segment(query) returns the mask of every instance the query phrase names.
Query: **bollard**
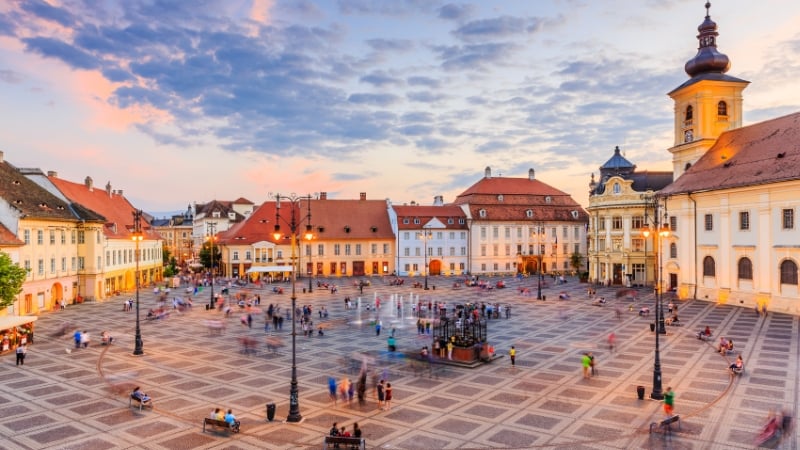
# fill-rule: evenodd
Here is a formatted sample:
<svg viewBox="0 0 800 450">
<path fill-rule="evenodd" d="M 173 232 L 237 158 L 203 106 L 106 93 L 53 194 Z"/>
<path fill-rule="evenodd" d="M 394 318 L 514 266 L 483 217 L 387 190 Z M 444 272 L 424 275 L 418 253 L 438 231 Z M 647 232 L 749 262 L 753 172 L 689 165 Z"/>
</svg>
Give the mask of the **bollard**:
<svg viewBox="0 0 800 450">
<path fill-rule="evenodd" d="M 645 391 L 645 387 L 640 385 L 636 387 L 637 391 L 637 396 L 639 400 L 643 400 L 644 398 Z"/>
<path fill-rule="evenodd" d="M 272 421 L 274 420 L 276 409 L 276 405 L 273 403 L 267 403 L 266 406 L 266 410 L 267 420 L 271 422 Z"/>
</svg>

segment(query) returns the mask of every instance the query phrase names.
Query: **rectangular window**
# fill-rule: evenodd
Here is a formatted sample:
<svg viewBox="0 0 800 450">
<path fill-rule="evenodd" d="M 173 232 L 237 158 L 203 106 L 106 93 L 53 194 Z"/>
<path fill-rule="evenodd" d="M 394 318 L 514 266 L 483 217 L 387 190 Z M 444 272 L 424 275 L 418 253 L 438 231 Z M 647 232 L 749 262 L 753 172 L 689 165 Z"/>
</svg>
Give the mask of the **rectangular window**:
<svg viewBox="0 0 800 450">
<path fill-rule="evenodd" d="M 552 244 L 551 249 L 551 255 L 555 256 L 556 255 L 558 254 L 558 245 L 556 244 Z"/>
<path fill-rule="evenodd" d="M 410 257 L 410 249 L 409 247 L 405 247 L 404 250 L 404 256 L 408 257 L 409 255 Z"/>
<path fill-rule="evenodd" d="M 342 275 L 346 275 L 347 273 L 347 263 L 345 262 L 341 262 L 340 265 L 340 274 Z"/>
<path fill-rule="evenodd" d="M 383 244 L 383 253 L 384 255 L 388 255 L 390 252 L 389 248 L 389 244 Z"/>
<path fill-rule="evenodd" d="M 580 245 L 581 244 L 577 243 L 575 244 L 574 245 L 574 252 L 572 253 L 576 253 L 579 254 L 580 252 Z"/>
<path fill-rule="evenodd" d="M 66 272 L 67 270 L 67 261 L 66 257 L 62 257 L 61 260 L 61 270 L 62 272 Z M 100 257 L 98 257 L 98 266 L 100 266 Z"/>
<path fill-rule="evenodd" d="M 782 228 L 785 230 L 789 230 L 794 228 L 794 209 L 782 209 Z"/>
<path fill-rule="evenodd" d="M 56 239 L 55 230 L 50 230 L 49 235 L 49 244 L 51 245 L 55 245 L 56 241 Z"/>
<path fill-rule="evenodd" d="M 551 237 L 555 239 L 556 237 L 557 239 L 557 229 L 558 228 L 555 227 L 551 228 Z"/>
<path fill-rule="evenodd" d="M 31 236 L 30 235 L 30 230 L 27 229 L 23 231 L 23 239 L 26 245 L 29 245 L 30 243 Z"/>
<path fill-rule="evenodd" d="M 79 230 L 78 233 L 78 244 L 85 244 L 85 233 L 83 230 Z"/>
<path fill-rule="evenodd" d="M 677 217 L 675 216 L 670 216 L 669 219 L 670 231 L 673 232 L 673 233 L 678 231 L 677 222 Z"/>
<path fill-rule="evenodd" d="M 455 256 L 455 247 L 450 247 L 449 250 L 449 256 Z"/>
<path fill-rule="evenodd" d="M 77 264 L 76 257 L 72 256 L 74 257 L 71 257 L 71 270 L 74 271 L 76 270 L 77 266 Z"/>
<path fill-rule="evenodd" d="M 598 251 L 605 251 L 606 249 L 606 241 L 604 238 L 600 238 L 599 240 L 598 238 Z"/>
<path fill-rule="evenodd" d="M 632 238 L 631 241 L 631 247 L 632 251 L 636 252 L 640 252 L 644 251 L 644 240 L 640 238 Z"/>
<path fill-rule="evenodd" d="M 351 255 L 351 244 L 345 244 L 345 255 L 347 256 Z"/>
<path fill-rule="evenodd" d="M 480 230 L 480 238 L 482 239 L 486 239 L 486 227 L 481 227 Z"/>
<path fill-rule="evenodd" d="M 631 229 L 636 230 L 642 229 L 644 226 L 644 221 L 642 216 L 633 216 L 632 218 L 631 225 Z"/>
<path fill-rule="evenodd" d="M 419 268 L 419 265 L 417 263 L 413 263 L 415 264 L 412 264 L 412 269 L 414 272 L 418 272 Z"/>
<path fill-rule="evenodd" d="M 72 230 L 71 233 L 70 243 L 73 244 L 77 243 L 76 242 L 76 231 L 74 230 Z"/>
<path fill-rule="evenodd" d="M 511 246 L 508 244 L 506 244 L 505 247 L 505 256 L 510 256 L 511 254 Z"/>
<path fill-rule="evenodd" d="M 324 256 L 324 244 L 318 244 L 318 250 L 317 255 L 320 256 Z"/>
<path fill-rule="evenodd" d="M 24 262 L 24 267 L 28 275 L 29 276 L 31 272 L 31 261 L 26 259 Z"/>
<path fill-rule="evenodd" d="M 51 258 L 50 261 L 50 273 L 53 274 L 56 272 L 56 260 L 55 258 Z"/>
<path fill-rule="evenodd" d="M 233 251 L 232 254 L 232 258 L 234 261 L 238 261 L 239 259 L 239 252 L 237 251 Z"/>
<path fill-rule="evenodd" d="M 479 255 L 483 257 L 487 256 L 486 250 L 487 252 L 486 245 L 481 245 L 480 248 L 481 255 Z"/>
<path fill-rule="evenodd" d="M 575 226 L 574 229 L 574 238 L 575 240 L 579 240 L 580 238 L 580 228 L 579 226 Z"/>
<path fill-rule="evenodd" d="M 497 256 L 499 255 L 499 251 L 498 246 L 497 244 L 493 244 L 493 256 Z"/>
<path fill-rule="evenodd" d="M 42 245 L 43 243 L 43 231 L 41 230 L 37 230 L 37 243 L 38 245 Z"/>
<path fill-rule="evenodd" d="M 704 217 L 704 227 L 705 231 L 713 231 L 713 215 L 711 214 L 705 214 Z"/>
<path fill-rule="evenodd" d="M 520 239 L 522 238 L 522 227 L 517 227 L 517 238 Z"/>
<path fill-rule="evenodd" d="M 569 235 L 568 234 L 568 227 L 564 226 L 566 227 L 562 227 L 562 236 L 564 239 L 568 239 Z"/>
<path fill-rule="evenodd" d="M 677 246 L 675 243 L 671 243 L 669 248 L 670 258 L 675 259 L 677 258 Z"/>
<path fill-rule="evenodd" d="M 448 233 L 448 237 L 450 240 L 454 240 L 455 238 L 455 232 L 452 231 Z"/>
<path fill-rule="evenodd" d="M 44 263 L 43 259 L 39 259 L 38 262 L 38 274 L 40 275 L 44 275 Z"/>
<path fill-rule="evenodd" d="M 410 264 L 405 264 L 404 267 L 404 269 L 407 273 L 410 269 Z"/>
<path fill-rule="evenodd" d="M 496 263 L 493 264 L 493 269 L 494 271 L 498 271 L 498 264 Z"/>
<path fill-rule="evenodd" d="M 496 226 L 492 228 L 492 236 L 495 240 L 496 239 L 499 237 L 499 227 Z"/>
<path fill-rule="evenodd" d="M 356 244 L 355 247 L 355 254 L 356 256 L 360 256 L 361 254 L 361 244 Z"/>
<path fill-rule="evenodd" d="M 249 250 L 245 252 L 245 260 L 250 261 L 252 258 L 251 250 L 250 252 Z"/>
<path fill-rule="evenodd" d="M 337 273 L 337 266 L 336 262 L 331 262 L 330 265 L 330 275 L 336 275 Z"/>
<path fill-rule="evenodd" d="M 564 255 L 568 255 L 569 253 L 569 244 L 565 243 L 564 245 L 563 243 L 563 253 Z"/>
<path fill-rule="evenodd" d="M 443 232 L 439 231 L 437 231 L 436 234 L 436 239 L 438 240 L 442 240 L 443 238 Z"/>
<path fill-rule="evenodd" d="M 612 219 L 612 230 L 621 230 L 622 228 L 622 217 L 620 216 L 613 216 Z"/>
<path fill-rule="evenodd" d="M 505 227 L 505 237 L 506 239 L 510 239 L 511 237 L 511 228 L 509 227 Z"/>
<path fill-rule="evenodd" d="M 340 244 L 334 244 L 334 256 L 339 256 L 341 252 L 340 249 Z"/>
<path fill-rule="evenodd" d="M 599 227 L 597 228 L 602 231 L 606 230 L 606 227 L 604 217 L 603 219 L 602 217 L 597 219 Z"/>
<path fill-rule="evenodd" d="M 415 249 L 415 256 L 420 256 L 422 255 L 421 250 L 421 248 L 417 247 Z"/>
<path fill-rule="evenodd" d="M 371 254 L 373 255 L 377 255 L 378 251 L 378 245 L 376 244 L 371 244 Z"/>
<path fill-rule="evenodd" d="M 465 252 L 467 251 L 466 247 L 461 247 L 461 256 L 466 256 L 467 253 Z"/>
<path fill-rule="evenodd" d="M 739 229 L 743 231 L 749 230 L 750 228 L 749 217 L 749 212 L 747 211 L 741 211 L 739 214 Z"/>
<path fill-rule="evenodd" d="M 443 256 L 443 249 L 442 247 L 438 247 L 437 250 L 437 256 Z"/>
<path fill-rule="evenodd" d="M 404 232 L 403 235 L 403 239 L 405 240 L 409 240 L 410 238 L 410 233 L 408 232 Z"/>
<path fill-rule="evenodd" d="M 65 230 L 61 230 L 60 235 L 60 242 L 62 245 L 66 244 L 66 234 Z M 98 232 L 98 240 L 100 234 Z"/>
</svg>

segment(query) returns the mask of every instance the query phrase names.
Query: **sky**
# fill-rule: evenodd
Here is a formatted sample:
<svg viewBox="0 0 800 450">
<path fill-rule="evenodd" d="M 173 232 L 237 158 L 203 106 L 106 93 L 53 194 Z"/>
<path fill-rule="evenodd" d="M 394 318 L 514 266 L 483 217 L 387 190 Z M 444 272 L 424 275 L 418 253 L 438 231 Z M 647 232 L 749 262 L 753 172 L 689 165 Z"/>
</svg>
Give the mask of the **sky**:
<svg viewBox="0 0 800 450">
<path fill-rule="evenodd" d="M 429 204 L 440 194 L 447 203 L 481 178 L 487 165 L 495 176 L 526 177 L 532 167 L 538 178 L 587 206 L 590 175 L 612 156 L 615 145 L 640 169 L 671 170 L 669 149 L 673 144 L 673 104 L 667 93 L 688 79 L 682 67 L 697 52 L 697 28 L 707 12 L 702 0 L 475 0 L 471 2 L 423 0 L 0 0 L 0 150 L 13 166 L 56 171 L 61 178 L 80 183 L 89 175 L 96 185 L 120 189 L 135 206 L 151 213 L 185 210 L 187 204 L 244 197 L 259 205 L 273 193 L 306 195 L 326 191 L 329 198 L 366 198 Z M 732 60 L 730 75 L 752 81 L 744 93 L 744 125 L 800 111 L 800 2 L 785 0 L 715 0 L 709 12 L 719 27 L 718 49 Z"/>
</svg>

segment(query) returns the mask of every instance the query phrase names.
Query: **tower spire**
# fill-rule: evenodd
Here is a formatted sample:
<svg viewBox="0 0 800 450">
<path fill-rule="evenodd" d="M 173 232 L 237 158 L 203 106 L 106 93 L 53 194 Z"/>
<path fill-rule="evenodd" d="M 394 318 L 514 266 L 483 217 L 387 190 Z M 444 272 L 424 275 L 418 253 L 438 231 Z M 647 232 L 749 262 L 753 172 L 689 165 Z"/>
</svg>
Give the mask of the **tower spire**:
<svg viewBox="0 0 800 450">
<path fill-rule="evenodd" d="M 699 43 L 698 51 L 696 55 L 686 63 L 685 68 L 686 73 L 691 77 L 707 73 L 724 73 L 728 71 L 730 67 L 730 61 L 728 57 L 717 50 L 716 39 L 719 34 L 717 31 L 717 24 L 710 18 L 710 10 L 711 4 L 708 0 L 705 4 L 706 12 L 705 20 L 698 28 L 699 33 L 697 36 Z"/>
</svg>

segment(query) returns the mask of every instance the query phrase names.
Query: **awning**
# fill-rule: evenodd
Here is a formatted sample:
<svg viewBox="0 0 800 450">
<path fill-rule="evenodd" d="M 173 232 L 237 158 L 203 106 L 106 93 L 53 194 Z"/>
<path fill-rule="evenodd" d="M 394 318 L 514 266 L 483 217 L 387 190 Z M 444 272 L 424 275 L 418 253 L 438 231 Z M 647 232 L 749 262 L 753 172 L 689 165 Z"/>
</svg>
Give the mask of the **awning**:
<svg viewBox="0 0 800 450">
<path fill-rule="evenodd" d="M 4 316 L 0 318 L 0 330 L 6 330 L 22 325 L 36 321 L 38 318 L 38 316 Z"/>
<path fill-rule="evenodd" d="M 283 265 L 285 266 L 258 266 L 249 268 L 246 273 L 265 273 L 276 272 L 280 273 L 287 272 L 293 272 L 293 266 L 289 266 Z"/>
</svg>

